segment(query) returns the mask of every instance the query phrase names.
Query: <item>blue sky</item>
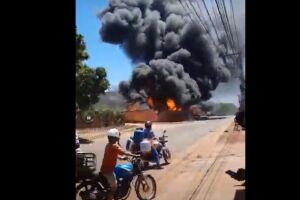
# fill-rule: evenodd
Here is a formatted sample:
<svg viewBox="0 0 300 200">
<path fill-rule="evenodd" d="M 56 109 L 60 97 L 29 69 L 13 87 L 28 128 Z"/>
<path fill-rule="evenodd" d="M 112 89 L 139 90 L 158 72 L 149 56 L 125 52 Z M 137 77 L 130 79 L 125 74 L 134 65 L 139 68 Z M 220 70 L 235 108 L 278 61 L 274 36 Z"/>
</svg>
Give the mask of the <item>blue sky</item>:
<svg viewBox="0 0 300 200">
<path fill-rule="evenodd" d="M 104 43 L 101 39 L 99 32 L 101 25 L 101 23 L 97 15 L 98 12 L 107 7 L 108 3 L 108 0 L 76 0 L 76 21 L 77 31 L 84 36 L 88 52 L 90 56 L 86 63 L 91 67 L 95 67 L 102 66 L 106 68 L 108 75 L 108 79 L 112 87 L 117 87 L 120 81 L 129 79 L 132 71 L 132 67 L 131 62 L 127 57 L 123 51 L 119 46 L 106 43 Z"/>
</svg>

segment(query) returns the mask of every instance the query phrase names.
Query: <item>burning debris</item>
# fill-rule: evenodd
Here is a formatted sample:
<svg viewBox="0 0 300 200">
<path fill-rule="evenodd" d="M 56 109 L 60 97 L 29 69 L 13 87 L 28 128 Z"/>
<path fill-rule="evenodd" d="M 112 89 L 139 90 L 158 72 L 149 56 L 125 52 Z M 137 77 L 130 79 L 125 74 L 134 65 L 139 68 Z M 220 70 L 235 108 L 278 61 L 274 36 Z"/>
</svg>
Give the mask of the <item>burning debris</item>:
<svg viewBox="0 0 300 200">
<path fill-rule="evenodd" d="M 219 83 L 228 81 L 230 77 L 230 72 L 225 66 L 224 62 L 221 56 L 222 52 L 221 45 L 214 46 L 208 35 L 198 23 L 191 22 L 178 1 L 172 0 L 110 0 L 108 8 L 101 13 L 102 26 L 100 32 L 103 41 L 121 46 L 136 65 L 131 78 L 128 82 L 124 81 L 120 83 L 119 88 L 120 93 L 130 102 L 139 102 L 142 104 L 147 104 L 152 109 L 160 112 L 166 110 L 177 112 L 203 100 L 208 100 L 211 96 L 211 91 L 215 89 Z"/>
<path fill-rule="evenodd" d="M 181 108 L 180 107 L 176 107 L 175 101 L 172 99 L 167 99 L 166 103 L 168 108 L 168 110 L 173 111 L 181 111 Z"/>
</svg>

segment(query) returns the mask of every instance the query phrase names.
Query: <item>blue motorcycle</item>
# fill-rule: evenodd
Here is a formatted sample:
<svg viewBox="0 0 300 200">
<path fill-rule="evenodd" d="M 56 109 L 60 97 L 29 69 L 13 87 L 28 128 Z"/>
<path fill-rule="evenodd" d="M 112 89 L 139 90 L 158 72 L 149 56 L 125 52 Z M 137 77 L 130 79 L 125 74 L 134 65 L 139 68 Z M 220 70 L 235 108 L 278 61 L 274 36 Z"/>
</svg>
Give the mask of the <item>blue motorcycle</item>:
<svg viewBox="0 0 300 200">
<path fill-rule="evenodd" d="M 117 190 L 115 193 L 114 199 L 123 200 L 127 199 L 131 192 L 132 187 L 131 184 L 134 183 L 134 188 L 136 192 L 137 196 L 139 200 L 150 200 L 155 198 L 156 192 L 156 182 L 154 178 L 149 174 L 143 174 L 141 167 L 141 160 L 140 156 L 133 156 L 126 159 L 131 162 L 127 164 L 120 164 L 116 166 L 115 170 L 115 174 L 117 178 L 118 186 Z M 89 171 L 89 173 L 83 173 L 77 176 L 77 183 L 79 183 L 76 189 L 76 200 L 107 200 L 107 195 L 110 190 L 109 184 L 107 182 L 106 178 L 100 173 L 96 174 L 92 171 Z M 88 161 L 84 161 L 86 165 L 88 167 Z M 94 165 L 95 161 L 91 161 Z"/>
</svg>

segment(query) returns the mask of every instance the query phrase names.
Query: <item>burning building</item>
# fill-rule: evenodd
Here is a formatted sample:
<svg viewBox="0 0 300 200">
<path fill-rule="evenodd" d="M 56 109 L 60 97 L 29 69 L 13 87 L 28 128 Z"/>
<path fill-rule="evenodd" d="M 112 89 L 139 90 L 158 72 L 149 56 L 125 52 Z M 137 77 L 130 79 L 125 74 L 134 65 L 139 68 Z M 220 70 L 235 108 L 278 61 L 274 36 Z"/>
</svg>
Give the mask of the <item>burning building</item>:
<svg viewBox="0 0 300 200">
<path fill-rule="evenodd" d="M 119 91 L 130 103 L 129 110 L 132 116 L 134 112 L 149 118 L 162 121 L 175 118 L 180 119 L 187 118 L 189 111 L 189 107 L 202 101 L 210 99 L 212 90 L 216 89 L 219 83 L 228 81 L 231 75 L 223 60 L 224 49 L 223 44 L 214 44 L 205 30 L 199 24 L 189 20 L 188 15 L 178 1 L 174 0 L 109 0 L 109 6 L 99 15 L 102 23 L 100 34 L 103 41 L 113 44 L 120 45 L 128 56 L 136 66 L 129 81 L 122 81 L 119 86 Z M 146 105 L 152 110 L 148 110 L 148 114 L 141 114 L 142 110 L 147 110 L 135 106 Z"/>
</svg>

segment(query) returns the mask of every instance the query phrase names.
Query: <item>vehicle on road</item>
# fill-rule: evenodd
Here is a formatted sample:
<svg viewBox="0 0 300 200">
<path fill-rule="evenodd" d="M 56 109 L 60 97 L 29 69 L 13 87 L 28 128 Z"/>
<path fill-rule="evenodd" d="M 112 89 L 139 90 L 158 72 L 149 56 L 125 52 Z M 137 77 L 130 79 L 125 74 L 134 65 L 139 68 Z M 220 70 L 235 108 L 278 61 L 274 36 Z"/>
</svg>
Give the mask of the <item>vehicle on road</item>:
<svg viewBox="0 0 300 200">
<path fill-rule="evenodd" d="M 134 137 L 135 136 L 128 138 L 126 145 L 126 150 L 129 151 L 134 154 L 141 154 L 142 162 L 142 166 L 143 170 L 144 168 L 149 166 L 149 163 L 155 163 L 155 159 L 153 155 L 150 153 L 142 153 L 140 150 L 140 146 L 139 142 L 135 142 Z M 166 144 L 168 142 L 167 137 L 169 137 L 165 134 L 166 132 L 166 130 L 164 130 L 162 136 L 158 138 L 157 143 L 157 150 L 161 159 L 163 158 L 166 164 L 170 164 L 171 162 L 171 153 L 169 149 Z"/>
<path fill-rule="evenodd" d="M 127 161 L 131 162 L 127 164 L 120 164 L 115 167 L 115 173 L 117 180 L 118 187 L 115 193 L 114 199 L 123 200 L 128 198 L 131 192 L 133 182 L 136 193 L 139 200 L 150 200 L 155 198 L 156 192 L 156 182 L 154 178 L 149 174 L 143 174 L 141 167 L 141 159 L 139 155 L 135 156 L 127 157 Z M 76 190 L 76 200 L 105 200 L 109 191 L 110 191 L 109 185 L 105 177 L 100 173 L 95 173 L 96 159 L 96 155 L 91 153 L 83 153 L 78 155 L 78 160 L 83 159 L 80 166 L 84 168 L 88 168 L 88 170 L 81 170 L 82 173 L 78 172 L 76 178 L 77 185 Z"/>
<path fill-rule="evenodd" d="M 189 108 L 192 118 L 195 120 L 207 120 L 208 118 L 208 114 L 205 112 L 203 110 L 199 105 L 193 105 Z"/>
</svg>

